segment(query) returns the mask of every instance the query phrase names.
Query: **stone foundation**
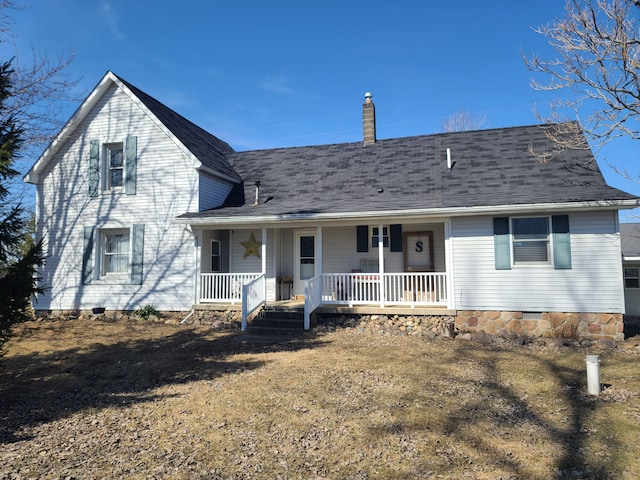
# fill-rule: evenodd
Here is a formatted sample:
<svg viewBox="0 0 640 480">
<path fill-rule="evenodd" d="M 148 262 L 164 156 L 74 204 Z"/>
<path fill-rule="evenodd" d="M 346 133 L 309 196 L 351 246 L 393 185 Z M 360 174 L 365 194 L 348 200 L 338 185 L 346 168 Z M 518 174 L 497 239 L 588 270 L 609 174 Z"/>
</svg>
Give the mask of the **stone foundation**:
<svg viewBox="0 0 640 480">
<path fill-rule="evenodd" d="M 330 331 L 339 328 L 346 328 L 353 329 L 356 333 L 395 336 L 414 336 L 430 338 L 443 337 L 453 337 L 455 333 L 455 317 L 446 315 L 417 315 L 413 316 L 409 315 L 404 316 L 398 315 L 351 315 L 317 314 L 315 331 Z"/>
<path fill-rule="evenodd" d="M 108 310 L 101 313 L 94 313 L 90 310 L 36 310 L 33 317 L 38 321 L 50 319 L 62 319 L 71 320 L 80 319 L 97 320 L 109 322 L 132 321 L 147 321 L 151 323 L 178 324 L 182 322 L 187 325 L 210 326 L 223 330 L 239 330 L 241 323 L 241 312 L 236 310 L 194 310 L 193 314 L 183 311 L 162 311 L 159 316 L 151 316 L 146 320 L 141 319 L 134 311 L 112 311 Z"/>
<path fill-rule="evenodd" d="M 618 341 L 624 340 L 624 326 L 622 314 L 606 313 L 577 313 L 543 312 L 539 319 L 524 319 L 522 312 L 496 311 L 458 311 L 455 322 L 457 330 L 467 332 L 484 332 L 491 335 L 508 335 L 555 338 L 577 338 L 598 339 L 603 338 Z"/>
</svg>

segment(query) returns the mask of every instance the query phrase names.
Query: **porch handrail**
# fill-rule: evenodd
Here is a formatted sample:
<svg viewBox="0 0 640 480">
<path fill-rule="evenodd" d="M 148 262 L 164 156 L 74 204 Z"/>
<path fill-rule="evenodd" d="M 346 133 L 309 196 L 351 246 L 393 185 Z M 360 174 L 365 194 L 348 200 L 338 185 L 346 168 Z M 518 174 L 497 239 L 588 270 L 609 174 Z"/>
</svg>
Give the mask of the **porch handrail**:
<svg viewBox="0 0 640 480">
<path fill-rule="evenodd" d="M 201 273 L 200 278 L 200 302 L 215 302 L 236 303 L 241 301 L 242 286 L 260 276 L 260 273 Z"/>
<path fill-rule="evenodd" d="M 335 304 L 362 305 L 381 304 L 380 288 L 383 288 L 384 295 L 383 300 L 383 305 L 434 306 L 447 306 L 448 299 L 447 290 L 447 272 L 412 272 L 386 273 L 382 274 L 382 286 L 379 273 L 322 273 L 321 278 L 322 285 L 321 300 L 322 304 Z"/>
<path fill-rule="evenodd" d="M 304 329 L 307 330 L 310 328 L 310 316 L 312 312 L 322 304 L 322 275 L 318 275 L 306 281 L 305 282 L 305 292 L 304 315 Z"/>
<path fill-rule="evenodd" d="M 260 307 L 266 304 L 266 278 L 264 274 L 261 274 L 260 276 L 242 286 L 242 317 L 241 330 L 246 331 L 247 321 L 248 317 Z"/>
</svg>

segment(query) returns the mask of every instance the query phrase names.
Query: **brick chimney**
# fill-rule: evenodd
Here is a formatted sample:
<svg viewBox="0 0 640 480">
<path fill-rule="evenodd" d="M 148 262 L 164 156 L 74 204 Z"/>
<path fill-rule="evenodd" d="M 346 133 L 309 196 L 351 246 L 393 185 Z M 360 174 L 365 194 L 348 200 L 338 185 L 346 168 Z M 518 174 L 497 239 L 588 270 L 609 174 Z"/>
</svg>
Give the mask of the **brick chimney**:
<svg viewBox="0 0 640 480">
<path fill-rule="evenodd" d="M 368 91 L 365 95 L 365 102 L 363 105 L 363 129 L 364 145 L 372 144 L 376 142 L 376 132 L 375 111 L 375 107 L 372 101 L 372 94 Z"/>
</svg>

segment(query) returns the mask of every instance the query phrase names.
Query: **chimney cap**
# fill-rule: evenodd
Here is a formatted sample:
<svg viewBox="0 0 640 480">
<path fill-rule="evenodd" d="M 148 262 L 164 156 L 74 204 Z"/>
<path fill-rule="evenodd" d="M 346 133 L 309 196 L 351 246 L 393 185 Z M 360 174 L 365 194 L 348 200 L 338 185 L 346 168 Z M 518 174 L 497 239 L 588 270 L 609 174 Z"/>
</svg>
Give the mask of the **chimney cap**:
<svg viewBox="0 0 640 480">
<path fill-rule="evenodd" d="M 372 97 L 372 93 L 370 92 L 366 92 L 364 96 L 366 101 L 369 102 L 371 101 Z"/>
</svg>

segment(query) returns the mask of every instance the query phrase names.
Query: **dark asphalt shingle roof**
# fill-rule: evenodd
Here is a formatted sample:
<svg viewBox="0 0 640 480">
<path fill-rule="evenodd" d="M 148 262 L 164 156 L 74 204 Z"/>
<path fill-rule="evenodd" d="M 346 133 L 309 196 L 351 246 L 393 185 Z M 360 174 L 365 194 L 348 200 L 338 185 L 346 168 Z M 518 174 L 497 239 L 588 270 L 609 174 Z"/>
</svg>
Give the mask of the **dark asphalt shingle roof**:
<svg viewBox="0 0 640 480">
<path fill-rule="evenodd" d="M 554 147 L 541 125 L 438 134 L 382 140 L 365 147 L 362 142 L 227 153 L 226 158 L 244 182 L 245 204 L 233 207 L 229 206 L 199 213 L 186 213 L 182 218 L 197 217 L 282 215 L 300 213 L 333 213 L 367 211 L 385 211 L 409 209 L 468 207 L 570 202 L 629 200 L 636 197 L 607 185 L 590 150 L 564 150 L 546 162 L 533 153 L 552 152 Z M 254 207 L 255 181 L 260 181 L 261 204 Z M 451 150 L 453 168 L 447 169 L 446 148 Z"/>
<path fill-rule="evenodd" d="M 621 246 L 623 256 L 628 258 L 633 257 L 640 257 L 640 223 L 623 224 L 620 224 Z"/>
<path fill-rule="evenodd" d="M 237 174 L 227 161 L 227 155 L 234 151 L 228 144 L 201 128 L 133 85 L 118 77 L 145 105 L 199 160 L 205 166 L 215 171 L 230 177 L 236 180 L 240 180 Z"/>
</svg>

